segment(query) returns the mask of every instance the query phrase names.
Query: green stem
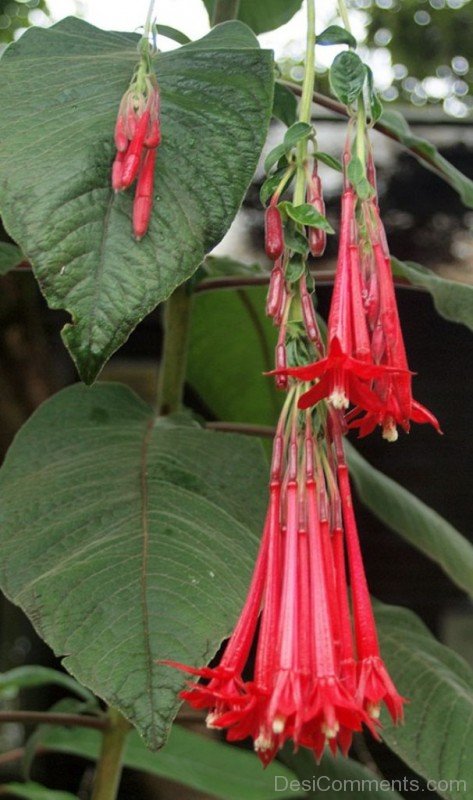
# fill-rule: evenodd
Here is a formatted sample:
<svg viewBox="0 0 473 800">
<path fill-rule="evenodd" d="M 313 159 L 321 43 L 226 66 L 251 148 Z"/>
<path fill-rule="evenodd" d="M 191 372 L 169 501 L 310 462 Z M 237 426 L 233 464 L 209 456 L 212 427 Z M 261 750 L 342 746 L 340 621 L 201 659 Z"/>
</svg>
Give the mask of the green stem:
<svg viewBox="0 0 473 800">
<path fill-rule="evenodd" d="M 92 800 L 116 800 L 118 792 L 122 769 L 122 763 L 126 739 L 131 727 L 130 723 L 117 710 L 110 708 L 108 713 L 109 727 L 103 734 L 101 751 L 95 774 Z"/>
<path fill-rule="evenodd" d="M 166 415 L 176 412 L 181 406 L 185 379 L 187 360 L 187 352 L 190 324 L 190 315 L 192 299 L 187 287 L 185 283 L 177 288 L 167 301 L 165 309 L 164 326 L 164 340 L 158 387 L 158 414 Z"/>
<path fill-rule="evenodd" d="M 315 56 L 315 45 L 316 41 L 315 26 L 315 0 L 307 0 L 307 25 L 305 67 L 301 99 L 299 109 L 299 121 L 310 124 L 311 120 L 312 99 L 314 88 Z M 297 170 L 294 194 L 294 204 L 299 205 L 304 202 L 305 183 L 306 179 L 305 172 L 305 163 L 307 159 L 307 139 L 305 139 L 297 145 Z"/>
<path fill-rule="evenodd" d="M 345 0 L 338 0 L 338 7 L 340 16 L 342 20 L 344 26 L 346 30 L 350 33 L 352 32 L 349 18 L 345 2 Z"/>
<path fill-rule="evenodd" d="M 366 157 L 365 146 L 366 124 L 366 118 L 363 103 L 360 99 L 359 103 L 358 101 L 357 116 L 356 145 L 356 154 L 362 165 L 364 174 L 366 177 Z"/>
<path fill-rule="evenodd" d="M 215 0 L 214 9 L 211 18 L 212 27 L 223 22 L 236 19 L 238 16 L 240 0 Z"/>
<path fill-rule="evenodd" d="M 144 29 L 144 36 L 148 40 L 151 33 L 152 19 L 154 10 L 155 0 L 150 0 L 145 24 Z"/>
</svg>

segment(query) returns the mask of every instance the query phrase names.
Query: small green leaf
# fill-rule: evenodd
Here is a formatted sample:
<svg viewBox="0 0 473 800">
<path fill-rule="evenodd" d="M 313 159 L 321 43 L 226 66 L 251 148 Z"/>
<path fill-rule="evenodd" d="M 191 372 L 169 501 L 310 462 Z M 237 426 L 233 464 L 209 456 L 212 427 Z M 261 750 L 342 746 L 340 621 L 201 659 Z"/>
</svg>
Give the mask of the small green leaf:
<svg viewBox="0 0 473 800">
<path fill-rule="evenodd" d="M 276 761 L 263 770 L 254 754 L 232 746 L 189 731 L 178 725 L 174 725 L 168 743 L 157 753 L 150 752 L 137 734 L 133 731 L 128 738 L 124 755 L 124 766 L 169 780 L 192 788 L 207 795 L 227 800 L 276 800 L 282 796 L 277 790 L 276 777 L 281 776 L 284 781 L 294 780 L 295 776 L 291 770 Z M 95 731 L 83 729 L 62 730 L 56 728 L 50 730 L 44 743 L 50 750 L 96 760 L 100 750 L 100 735 Z M 304 792 L 291 793 L 291 797 L 297 798 L 306 796 Z"/>
<path fill-rule="evenodd" d="M 365 200 L 374 195 L 374 191 L 373 187 L 367 178 L 363 177 L 356 185 L 355 188 L 358 196 L 361 200 Z"/>
<path fill-rule="evenodd" d="M 284 236 L 285 238 L 285 243 L 288 249 L 292 251 L 300 254 L 304 256 L 308 255 L 308 243 L 306 238 L 299 232 L 295 230 L 285 230 Z"/>
<path fill-rule="evenodd" d="M 22 252 L 16 245 L 6 242 L 0 242 L 0 275 L 4 275 L 12 269 L 18 266 L 24 259 Z"/>
<path fill-rule="evenodd" d="M 365 66 L 357 54 L 351 51 L 338 54 L 332 64 L 329 75 L 331 88 L 338 99 L 343 103 L 348 106 L 352 105 L 358 98 L 362 92 L 366 76 Z"/>
<path fill-rule="evenodd" d="M 373 72 L 369 66 L 365 65 L 366 73 L 367 77 L 366 86 L 367 101 L 368 119 L 372 122 L 376 122 L 380 117 L 383 111 L 383 106 L 379 98 L 379 96 L 374 86 Z"/>
<path fill-rule="evenodd" d="M 356 48 L 357 42 L 354 36 L 345 29 L 336 25 L 329 25 L 322 33 L 317 36 L 316 43 L 324 46 L 345 44 L 352 48 Z"/>
<path fill-rule="evenodd" d="M 176 42 L 182 45 L 188 44 L 191 40 L 187 35 L 180 31 L 168 25 L 157 24 L 153 27 L 156 29 L 157 34 L 163 36 Z"/>
<path fill-rule="evenodd" d="M 293 92 L 289 89 L 276 81 L 275 86 L 273 104 L 272 116 L 280 120 L 288 127 L 292 126 L 296 122 L 297 116 L 297 101 Z"/>
<path fill-rule="evenodd" d="M 0 785 L 0 794 L 7 794 L 13 797 L 22 798 L 25 800 L 77 800 L 77 796 L 68 792 L 53 790 L 34 782 L 29 782 L 25 783 L 11 783 Z"/>
<path fill-rule="evenodd" d="M 416 156 L 421 164 L 432 171 L 448 183 L 459 195 L 466 207 L 473 208 L 473 181 L 462 173 L 438 152 L 434 145 L 427 140 L 413 134 L 408 124 L 402 115 L 392 109 L 383 112 L 379 121 L 381 130 L 392 131 L 399 140 L 403 144 Z"/>
<path fill-rule="evenodd" d="M 266 205 L 267 202 L 272 196 L 280 184 L 284 176 L 288 170 L 284 168 L 279 170 L 268 177 L 264 182 L 260 190 L 260 198 L 262 205 Z M 282 188 L 282 192 L 286 189 L 290 180 L 292 179 L 293 175 L 288 175 L 287 179 Z"/>
<path fill-rule="evenodd" d="M 0 473 L 0 509 L 1 586 L 7 596 L 24 610 L 40 634 L 62 660 L 66 669 L 111 706 L 118 708 L 138 729 L 152 749 L 163 745 L 179 703 L 178 693 L 187 680 L 184 674 L 158 663 L 165 658 L 196 665 L 207 663 L 233 626 L 245 594 L 264 515 L 266 487 L 266 465 L 260 443 L 242 436 L 205 431 L 189 420 L 155 419 L 154 412 L 126 387 L 115 384 L 99 384 L 90 390 L 77 383 L 44 403 L 21 429 L 8 453 Z"/>
<path fill-rule="evenodd" d="M 395 728 L 383 710 L 381 736 L 390 748 L 417 773 L 436 783 L 435 791 L 446 800 L 465 800 L 473 783 L 473 760 L 470 756 L 473 746 L 472 726 L 473 712 L 473 672 L 463 659 L 437 641 L 415 614 L 405 609 L 377 604 L 375 609 L 382 654 L 398 690 L 411 701 L 405 708 L 405 724 Z"/>
<path fill-rule="evenodd" d="M 22 690 L 52 684 L 62 687 L 75 694 L 87 702 L 96 703 L 94 695 L 68 675 L 57 670 L 37 665 L 28 665 L 15 668 L 7 672 L 0 674 L 0 697 L 4 695 L 8 696 L 9 698 L 14 697 Z"/>
<path fill-rule="evenodd" d="M 340 172 L 344 170 L 340 160 L 324 152 L 318 151 L 314 153 L 314 158 L 323 163 L 329 167 Z"/>
<path fill-rule="evenodd" d="M 284 144 L 287 150 L 292 148 L 301 141 L 310 137 L 313 133 L 313 126 L 304 122 L 295 122 L 286 132 L 284 138 Z"/>
<path fill-rule="evenodd" d="M 259 263 L 246 264 L 225 256 L 207 256 L 202 265 L 202 269 L 205 277 L 213 278 L 242 275 L 253 276 L 260 275 L 268 275 L 267 271 Z"/>
<path fill-rule="evenodd" d="M 333 235 L 334 231 L 328 220 L 309 203 L 304 203 L 297 206 L 288 201 L 284 201 L 278 206 L 285 214 L 296 222 L 300 224 L 322 229 Z"/>
<path fill-rule="evenodd" d="M 304 273 L 306 266 L 305 262 L 302 258 L 298 257 L 294 257 L 289 260 L 285 270 L 285 275 L 286 279 L 289 283 L 293 283 L 299 280 Z"/>
<path fill-rule="evenodd" d="M 473 331 L 473 285 L 454 280 L 449 280 L 414 262 L 403 262 L 393 257 L 391 261 L 394 273 L 408 280 L 411 284 L 423 287 L 429 291 L 432 296 L 437 311 L 446 319 L 466 325 L 469 329 Z"/>
<path fill-rule="evenodd" d="M 264 170 L 268 173 L 272 168 L 275 165 L 283 158 L 291 148 L 286 147 L 285 143 L 280 143 L 274 148 L 269 152 L 265 159 L 264 164 Z"/>
<path fill-rule="evenodd" d="M 347 172 L 348 177 L 351 183 L 355 186 L 360 182 L 365 175 L 364 165 L 358 157 L 352 157 L 348 165 Z"/>
<path fill-rule="evenodd" d="M 359 496 L 364 505 L 377 517 L 390 528 L 427 556 L 440 565 L 455 584 L 473 596 L 473 546 L 445 519 L 402 486 L 370 465 L 353 446 L 346 442 L 350 470 Z"/>
</svg>

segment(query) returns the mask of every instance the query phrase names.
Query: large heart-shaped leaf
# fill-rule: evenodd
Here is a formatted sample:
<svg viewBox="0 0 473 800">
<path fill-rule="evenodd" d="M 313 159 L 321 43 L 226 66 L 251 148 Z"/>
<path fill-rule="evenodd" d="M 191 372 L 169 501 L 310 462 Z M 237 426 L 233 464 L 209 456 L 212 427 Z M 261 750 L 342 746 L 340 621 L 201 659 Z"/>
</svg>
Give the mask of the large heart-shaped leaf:
<svg viewBox="0 0 473 800">
<path fill-rule="evenodd" d="M 176 694 L 186 680 L 179 671 L 156 664 L 156 660 L 168 658 L 192 664 L 206 664 L 230 630 L 243 601 L 263 516 L 266 490 L 266 464 L 258 441 L 203 430 L 191 423 L 160 420 L 127 388 L 114 384 L 100 384 L 90 390 L 78 384 L 63 391 L 42 406 L 17 435 L 0 474 L 1 521 L 0 536 L 2 588 L 12 601 L 22 607 L 42 636 L 78 680 L 125 714 L 137 727 L 153 749 L 162 744 L 177 707 Z"/>
<path fill-rule="evenodd" d="M 48 29 L 31 29 L 6 51 L 0 62 L 2 93 L 0 176 L 0 208 L 5 227 L 30 260 L 50 307 L 67 309 L 73 318 L 63 335 L 84 380 L 91 383 L 109 356 L 122 344 L 139 321 L 197 269 L 205 253 L 220 240 L 231 223 L 251 179 L 264 141 L 272 106 L 273 81 L 271 52 L 260 50 L 252 32 L 238 21 L 222 24 L 200 41 L 157 56 L 155 66 L 162 97 L 162 141 L 157 162 L 154 209 L 148 234 L 137 244 L 131 234 L 132 190 L 115 196 L 110 187 L 114 124 L 120 99 L 130 80 L 137 58 L 138 35 L 105 32 L 71 17 Z"/>
<path fill-rule="evenodd" d="M 410 767 L 427 779 L 436 783 L 430 787 L 447 800 L 464 800 L 473 784 L 473 762 L 471 755 L 473 744 L 473 672 L 461 658 L 435 640 L 420 620 L 410 610 L 380 605 L 376 612 L 383 654 L 398 688 L 411 701 L 406 709 L 406 720 L 403 726 L 393 728 L 384 712 L 382 736 L 392 750 L 398 754 Z"/>
<path fill-rule="evenodd" d="M 238 19 L 248 25 L 255 33 L 259 34 L 279 27 L 289 21 L 300 8 L 303 0 L 240 0 L 238 11 Z M 203 0 L 209 14 L 211 22 L 214 17 L 216 5 L 216 0 Z"/>
</svg>

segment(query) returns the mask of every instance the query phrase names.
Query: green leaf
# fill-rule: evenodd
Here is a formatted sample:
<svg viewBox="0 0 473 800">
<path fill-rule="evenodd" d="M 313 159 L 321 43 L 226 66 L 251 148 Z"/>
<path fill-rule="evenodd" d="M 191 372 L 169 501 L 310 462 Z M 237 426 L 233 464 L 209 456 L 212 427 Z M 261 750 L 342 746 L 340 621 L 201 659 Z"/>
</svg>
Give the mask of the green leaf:
<svg viewBox="0 0 473 800">
<path fill-rule="evenodd" d="M 285 270 L 285 278 L 289 283 L 293 283 L 299 280 L 304 273 L 306 266 L 304 259 L 299 257 L 292 257 L 288 263 Z"/>
<path fill-rule="evenodd" d="M 191 40 L 187 35 L 180 31 L 168 25 L 157 24 L 153 27 L 156 29 L 157 34 L 163 36 L 172 40 L 182 45 L 188 44 Z"/>
<path fill-rule="evenodd" d="M 310 137 L 313 133 L 313 126 L 304 122 L 295 122 L 286 132 L 284 138 L 284 144 L 288 150 L 292 148 L 301 141 Z"/>
<path fill-rule="evenodd" d="M 267 270 L 263 269 L 259 263 L 246 264 L 225 256 L 208 256 L 203 263 L 202 267 L 206 278 L 212 278 L 227 277 L 240 275 L 241 276 L 257 276 L 268 275 Z"/>
<path fill-rule="evenodd" d="M 24 260 L 20 249 L 16 245 L 5 242 L 0 242 L 0 275 L 4 275 L 12 269 L 20 264 Z"/>
<path fill-rule="evenodd" d="M 376 122 L 382 114 L 383 110 L 383 106 L 380 100 L 377 92 L 374 86 L 373 72 L 369 66 L 365 65 L 367 79 L 365 87 L 367 98 L 366 107 L 367 105 L 367 116 L 371 122 Z"/>
<path fill-rule="evenodd" d="M 328 220 L 309 203 L 305 203 L 295 206 L 292 202 L 284 201 L 277 206 L 288 216 L 296 222 L 300 224 L 322 229 L 333 235 L 334 231 Z"/>
<path fill-rule="evenodd" d="M 407 279 L 411 284 L 423 287 L 429 291 L 432 296 L 434 304 L 440 315 L 451 321 L 462 323 L 473 331 L 473 286 L 459 281 L 447 279 L 414 262 L 404 262 L 392 257 L 391 261 L 394 274 Z"/>
<path fill-rule="evenodd" d="M 294 774 L 280 763 L 273 763 L 263 770 L 254 754 L 186 730 L 179 725 L 175 725 L 166 746 L 156 754 L 150 752 L 136 733 L 132 732 L 128 738 L 124 758 L 124 766 L 164 778 L 225 800 L 272 800 L 282 795 L 275 790 L 275 778 L 279 775 L 288 780 L 294 780 Z M 44 743 L 50 749 L 95 760 L 99 752 L 100 736 L 94 731 L 83 729 L 65 730 L 51 729 Z M 305 796 L 304 791 L 290 795 L 296 798 Z"/>
<path fill-rule="evenodd" d="M 346 443 L 350 470 L 360 499 L 381 521 L 434 561 L 438 563 L 455 584 L 473 596 L 473 546 L 449 523 L 436 512 L 396 482 L 373 467 L 348 443 Z"/>
<path fill-rule="evenodd" d="M 390 788 L 390 782 L 386 781 L 382 783 L 383 779 L 376 775 L 367 768 L 349 758 L 334 758 L 331 754 L 325 753 L 319 765 L 315 761 L 312 753 L 303 747 L 296 753 L 291 753 L 290 748 L 285 747 L 282 754 L 282 761 L 296 773 L 303 787 L 308 786 L 308 797 L 321 798 L 328 800 L 402 800 L 402 796 Z M 343 793 L 339 787 L 343 786 Z M 281 781 L 281 789 L 284 787 Z"/>
<path fill-rule="evenodd" d="M 0 509 L 1 584 L 7 596 L 23 610 L 72 675 L 110 705 L 119 709 L 139 730 L 151 748 L 162 746 L 179 702 L 176 696 L 187 679 L 180 671 L 156 663 L 161 658 L 193 664 L 206 664 L 233 626 L 245 594 L 264 513 L 267 466 L 257 440 L 206 431 L 183 419 L 178 423 L 169 418 L 155 419 L 151 409 L 126 388 L 117 384 L 99 384 L 90 390 L 78 384 L 61 392 L 40 407 L 17 435 L 0 473 Z"/>
<path fill-rule="evenodd" d="M 110 171 L 114 155 L 113 131 L 120 98 L 127 87 L 136 62 L 138 35 L 105 32 L 72 17 L 48 29 L 33 28 L 8 48 L 0 62 L 2 93 L 0 180 L 0 205 L 5 227 L 30 260 L 50 307 L 66 309 L 73 318 L 62 334 L 85 382 L 92 382 L 107 359 L 122 344 L 139 321 L 197 269 L 207 251 L 220 240 L 232 222 L 252 176 L 264 141 L 272 107 L 273 76 L 271 51 L 261 51 L 252 32 L 238 21 L 219 26 L 199 41 L 157 56 L 155 63 L 162 99 L 162 139 L 156 171 L 154 209 L 148 233 L 139 244 L 131 237 L 132 190 L 115 195 L 110 188 Z"/>
<path fill-rule="evenodd" d="M 248 25 L 257 34 L 258 34 L 278 28 L 290 20 L 301 7 L 302 0 L 256 0 L 240 0 L 238 12 L 238 19 Z M 203 0 L 211 22 L 215 8 L 216 0 Z"/>
<path fill-rule="evenodd" d="M 473 709 L 473 672 L 463 660 L 449 649 L 437 642 L 420 620 L 409 610 L 379 604 L 376 613 L 382 652 L 398 690 L 410 700 L 405 711 L 405 725 L 393 727 L 384 711 L 381 735 L 391 749 L 414 770 L 428 780 L 435 781 L 437 793 L 447 800 L 464 800 L 468 793 L 467 787 L 473 786 L 472 731 Z"/>
<path fill-rule="evenodd" d="M 274 368 L 274 356 L 277 334 L 272 322 L 264 315 L 266 287 L 257 287 L 245 290 L 209 292 L 196 295 L 193 309 L 187 375 L 187 380 L 216 418 L 232 421 L 270 425 L 278 415 L 284 396 L 275 389 L 273 378 L 262 374 Z"/>
<path fill-rule="evenodd" d="M 52 684 L 59 686 L 75 694 L 87 702 L 95 702 L 95 698 L 89 691 L 68 675 L 53 669 L 37 665 L 28 665 L 15 668 L 4 673 L 0 674 L 0 696 L 16 697 L 21 690 Z"/>
<path fill-rule="evenodd" d="M 438 152 L 434 145 L 427 140 L 413 134 L 408 124 L 402 115 L 395 111 L 389 110 L 383 112 L 379 121 L 381 130 L 384 129 L 393 133 L 400 142 L 410 149 L 422 165 L 430 169 L 449 184 L 459 195 L 466 207 L 473 208 L 473 181 L 462 173 Z"/>
<path fill-rule="evenodd" d="M 308 243 L 306 237 L 300 233 L 296 230 L 291 231 L 290 229 L 284 232 L 285 243 L 288 249 L 300 254 L 306 257 L 308 253 Z"/>
<path fill-rule="evenodd" d="M 363 165 L 361 161 L 358 157 L 352 157 L 348 165 L 347 172 L 348 177 L 351 183 L 355 185 L 361 181 L 365 174 Z"/>
<path fill-rule="evenodd" d="M 340 160 L 324 152 L 318 151 L 314 153 L 314 158 L 315 158 L 331 168 L 340 172 L 344 170 Z"/>
<path fill-rule="evenodd" d="M 295 123 L 297 118 L 297 101 L 294 94 L 291 90 L 277 82 L 275 84 L 272 115 L 289 127 Z"/>
<path fill-rule="evenodd" d="M 336 25 L 330 25 L 320 34 L 317 37 L 316 43 L 319 45 L 338 45 L 345 44 L 352 48 L 356 48 L 357 42 L 354 36 L 344 28 Z"/>
<path fill-rule="evenodd" d="M 332 90 L 338 99 L 347 106 L 352 105 L 358 98 L 362 91 L 366 76 L 365 66 L 357 54 L 351 51 L 338 54 L 333 62 L 329 72 L 330 84 Z"/>
<path fill-rule="evenodd" d="M 11 783 L 0 785 L 0 794 L 7 794 L 14 797 L 21 798 L 25 800 L 77 800 L 77 796 L 68 792 L 53 790 L 39 784 L 31 782 L 25 783 Z"/>
<path fill-rule="evenodd" d="M 287 168 L 283 168 L 274 173 L 267 178 L 262 185 L 260 191 L 260 198 L 262 205 L 266 205 L 267 202 L 272 196 L 280 184 L 284 176 L 288 172 Z M 293 173 L 287 176 L 287 178 L 282 191 L 287 187 L 289 180 L 293 178 Z"/>
<path fill-rule="evenodd" d="M 272 168 L 275 165 L 288 153 L 291 148 L 287 148 L 284 143 L 280 143 L 268 153 L 265 159 L 264 164 L 264 168 L 265 172 L 269 172 Z"/>
</svg>

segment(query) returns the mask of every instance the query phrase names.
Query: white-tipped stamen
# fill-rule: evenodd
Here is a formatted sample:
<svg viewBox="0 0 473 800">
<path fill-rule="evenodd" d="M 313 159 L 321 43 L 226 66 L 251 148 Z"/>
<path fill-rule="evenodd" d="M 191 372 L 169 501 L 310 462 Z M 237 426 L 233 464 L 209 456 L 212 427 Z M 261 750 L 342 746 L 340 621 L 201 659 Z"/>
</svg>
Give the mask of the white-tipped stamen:
<svg viewBox="0 0 473 800">
<path fill-rule="evenodd" d="M 366 709 L 369 717 L 373 719 L 379 719 L 381 711 L 381 707 L 379 703 L 375 703 L 369 702 Z"/>
<path fill-rule="evenodd" d="M 322 723 L 321 728 L 322 732 L 326 737 L 328 739 L 335 739 L 339 731 L 339 723 L 336 721 L 333 726 L 329 726 L 326 722 Z"/>
<path fill-rule="evenodd" d="M 334 390 L 329 397 L 329 401 L 335 409 L 340 410 L 347 409 L 349 405 L 349 400 L 343 390 Z"/>
</svg>

